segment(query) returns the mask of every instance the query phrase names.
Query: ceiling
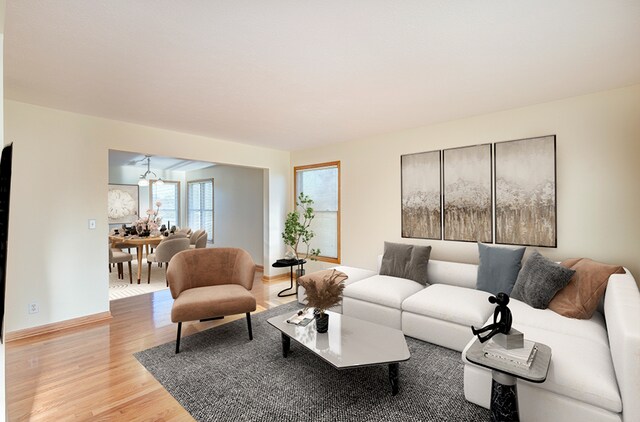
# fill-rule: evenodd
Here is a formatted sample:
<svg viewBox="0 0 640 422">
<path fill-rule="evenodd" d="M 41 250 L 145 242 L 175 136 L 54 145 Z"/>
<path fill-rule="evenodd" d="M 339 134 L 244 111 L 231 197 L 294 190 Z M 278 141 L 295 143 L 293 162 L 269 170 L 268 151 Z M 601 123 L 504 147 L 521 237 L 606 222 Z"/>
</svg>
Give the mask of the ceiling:
<svg viewBox="0 0 640 422">
<path fill-rule="evenodd" d="M 7 0 L 4 40 L 5 98 L 54 108 L 284 150 L 298 150 L 476 115 L 640 83 L 640 2 L 636 0 L 488 0 L 484 1 L 384 0 L 233 0 L 176 2 L 165 0 L 55 1 Z"/>
<path fill-rule="evenodd" d="M 150 166 L 151 170 L 178 171 L 190 171 L 202 169 L 215 166 L 215 163 L 204 162 L 161 156 L 151 156 Z M 143 174 L 147 167 L 147 162 L 143 159 L 147 156 L 144 154 L 128 152 L 113 150 L 109 150 L 109 167 L 135 166 L 140 168 Z"/>
</svg>

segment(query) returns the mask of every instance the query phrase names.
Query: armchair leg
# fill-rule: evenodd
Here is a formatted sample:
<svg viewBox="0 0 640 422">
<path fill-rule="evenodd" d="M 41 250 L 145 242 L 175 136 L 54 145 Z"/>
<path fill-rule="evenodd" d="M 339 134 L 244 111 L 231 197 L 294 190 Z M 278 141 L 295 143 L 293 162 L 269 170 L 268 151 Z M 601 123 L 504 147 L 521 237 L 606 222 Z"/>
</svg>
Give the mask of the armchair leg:
<svg viewBox="0 0 640 422">
<path fill-rule="evenodd" d="M 252 340 L 253 338 L 252 329 L 250 312 L 247 312 L 246 315 L 247 322 L 249 335 L 249 339 Z"/>
<path fill-rule="evenodd" d="M 178 322 L 177 331 L 176 349 L 175 353 L 178 354 L 179 352 L 180 342 L 181 332 L 181 328 L 182 322 Z"/>
<path fill-rule="evenodd" d="M 152 265 L 151 262 L 148 262 L 148 284 L 150 284 L 150 277 L 151 269 Z"/>
<path fill-rule="evenodd" d="M 128 261 L 129 276 L 130 280 L 130 284 L 132 284 L 132 265 L 131 261 Z"/>
</svg>

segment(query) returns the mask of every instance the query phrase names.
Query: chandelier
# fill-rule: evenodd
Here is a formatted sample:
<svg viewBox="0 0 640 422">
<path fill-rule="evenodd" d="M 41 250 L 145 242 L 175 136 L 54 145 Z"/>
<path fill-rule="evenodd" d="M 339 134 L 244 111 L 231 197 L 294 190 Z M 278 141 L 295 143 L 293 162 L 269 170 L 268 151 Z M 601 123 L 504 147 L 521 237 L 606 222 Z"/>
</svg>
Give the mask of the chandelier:
<svg viewBox="0 0 640 422">
<path fill-rule="evenodd" d="M 153 182 L 157 185 L 162 185 L 164 184 L 163 180 L 156 175 L 156 173 L 150 170 L 150 161 L 151 155 L 145 155 L 145 158 L 139 161 L 143 161 L 146 160 L 147 168 L 146 172 L 143 174 L 141 174 L 137 184 L 140 186 L 149 186 L 150 180 L 156 180 Z M 149 177 L 152 175 L 154 177 Z"/>
</svg>

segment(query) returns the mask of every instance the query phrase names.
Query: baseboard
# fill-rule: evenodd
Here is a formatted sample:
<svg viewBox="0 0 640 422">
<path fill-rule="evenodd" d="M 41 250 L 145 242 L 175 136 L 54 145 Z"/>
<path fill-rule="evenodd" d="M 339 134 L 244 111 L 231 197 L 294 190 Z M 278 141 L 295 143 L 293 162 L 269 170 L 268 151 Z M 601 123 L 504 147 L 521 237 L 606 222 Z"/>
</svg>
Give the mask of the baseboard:
<svg viewBox="0 0 640 422">
<path fill-rule="evenodd" d="M 264 268 L 263 265 L 256 265 L 256 272 L 264 272 Z"/>
<path fill-rule="evenodd" d="M 67 320 L 19 330 L 8 332 L 5 336 L 7 342 L 28 338 L 51 333 L 83 325 L 107 320 L 112 318 L 110 311 L 99 313 Z"/>
<path fill-rule="evenodd" d="M 266 282 L 279 281 L 286 280 L 290 280 L 290 274 L 288 273 L 278 274 L 280 275 L 271 276 L 263 275 L 262 280 Z"/>
</svg>

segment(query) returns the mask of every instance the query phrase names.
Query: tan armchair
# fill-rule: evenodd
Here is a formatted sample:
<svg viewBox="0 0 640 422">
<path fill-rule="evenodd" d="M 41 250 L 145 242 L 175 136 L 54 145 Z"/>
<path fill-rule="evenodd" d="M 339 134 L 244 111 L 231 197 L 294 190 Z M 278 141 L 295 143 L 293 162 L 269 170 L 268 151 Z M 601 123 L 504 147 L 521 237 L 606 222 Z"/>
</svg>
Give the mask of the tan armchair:
<svg viewBox="0 0 640 422">
<path fill-rule="evenodd" d="M 146 257 L 148 265 L 148 285 L 150 282 L 151 267 L 153 262 L 162 263 L 166 263 L 165 268 L 165 272 L 168 268 L 168 265 L 174 255 L 184 250 L 189 249 L 190 242 L 188 238 L 184 237 L 179 237 L 171 238 L 171 237 L 161 241 L 156 247 L 155 252 L 150 254 Z M 168 278 L 167 280 L 167 287 L 168 285 Z"/>
<path fill-rule="evenodd" d="M 240 248 L 203 248 L 186 250 L 178 253 L 171 259 L 167 274 L 170 289 L 174 302 L 171 313 L 171 321 L 178 324 L 177 330 L 176 353 L 179 353 L 180 339 L 182 322 L 187 321 L 216 319 L 224 316 L 245 313 L 248 327 L 249 339 L 253 339 L 250 313 L 256 310 L 256 300 L 251 291 L 253 284 L 255 272 L 255 264 L 249 253 Z"/>
</svg>

